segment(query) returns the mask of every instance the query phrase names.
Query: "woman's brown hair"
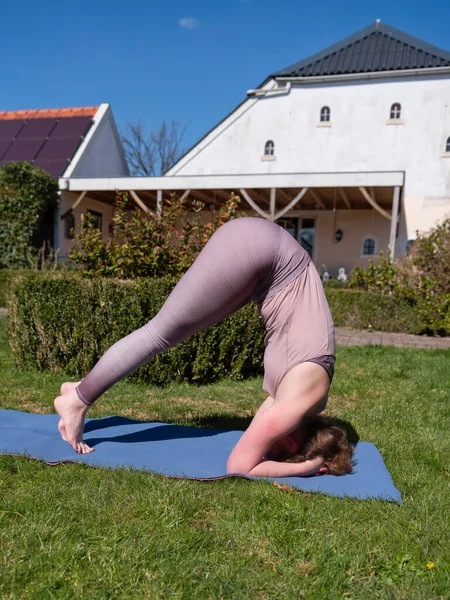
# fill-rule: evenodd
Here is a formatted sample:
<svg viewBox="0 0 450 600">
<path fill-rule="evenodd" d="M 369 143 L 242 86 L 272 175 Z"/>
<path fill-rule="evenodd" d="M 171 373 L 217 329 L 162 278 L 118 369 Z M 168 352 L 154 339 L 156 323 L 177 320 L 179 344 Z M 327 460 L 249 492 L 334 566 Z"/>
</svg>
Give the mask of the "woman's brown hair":
<svg viewBox="0 0 450 600">
<path fill-rule="evenodd" d="M 302 443 L 295 454 L 285 459 L 288 462 L 303 462 L 314 458 L 321 455 L 324 459 L 329 473 L 333 475 L 343 475 L 351 472 L 354 464 L 352 459 L 354 450 L 353 446 L 348 442 L 346 432 L 335 424 L 332 418 L 323 416 L 314 416 L 310 417 L 306 417 L 302 423 Z"/>
</svg>

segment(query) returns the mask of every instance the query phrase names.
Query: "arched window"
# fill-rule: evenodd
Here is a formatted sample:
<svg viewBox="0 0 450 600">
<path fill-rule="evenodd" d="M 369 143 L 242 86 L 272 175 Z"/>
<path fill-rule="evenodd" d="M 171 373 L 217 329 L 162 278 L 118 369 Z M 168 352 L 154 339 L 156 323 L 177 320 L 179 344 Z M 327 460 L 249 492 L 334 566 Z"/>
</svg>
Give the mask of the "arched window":
<svg viewBox="0 0 450 600">
<path fill-rule="evenodd" d="M 376 244 L 374 239 L 372 238 L 366 238 L 363 243 L 363 253 L 362 251 L 363 256 L 371 256 L 375 254 L 375 250 Z"/>
<path fill-rule="evenodd" d="M 411 251 L 415 244 L 416 240 L 414 239 L 407 240 L 405 251 L 408 256 L 411 252 Z"/>
<path fill-rule="evenodd" d="M 320 112 L 320 122 L 329 122 L 330 120 L 331 112 L 329 107 L 327 106 L 323 106 Z"/>
<path fill-rule="evenodd" d="M 446 148 L 445 152 L 448 153 L 450 153 L 450 138 L 449 136 L 446 142 Z"/>
<path fill-rule="evenodd" d="M 390 119 L 392 120 L 396 119 L 400 119 L 401 115 L 401 106 L 399 103 L 396 103 L 392 104 L 390 112 Z"/>
<path fill-rule="evenodd" d="M 264 151 L 264 155 L 267 156 L 273 156 L 274 154 L 274 143 L 272 140 L 268 140 L 265 145 Z"/>
</svg>

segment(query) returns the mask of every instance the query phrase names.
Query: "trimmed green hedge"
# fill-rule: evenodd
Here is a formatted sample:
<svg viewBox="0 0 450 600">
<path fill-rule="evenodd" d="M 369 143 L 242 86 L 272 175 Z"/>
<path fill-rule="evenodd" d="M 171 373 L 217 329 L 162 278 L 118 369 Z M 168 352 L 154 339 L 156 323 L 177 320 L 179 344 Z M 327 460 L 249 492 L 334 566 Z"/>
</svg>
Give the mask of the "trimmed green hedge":
<svg viewBox="0 0 450 600">
<path fill-rule="evenodd" d="M 108 347 L 119 339 L 147 322 L 157 313 L 176 282 L 173 278 L 129 280 L 99 279 L 86 280 L 75 274 L 44 272 L 18 275 L 12 280 L 9 307 L 9 340 L 18 366 L 28 366 L 80 376 L 86 374 Z M 188 339 L 175 348 L 156 357 L 131 377 L 135 380 L 161 385 L 172 381 L 211 382 L 227 376 L 237 379 L 262 374 L 265 329 L 254 305 L 249 304 L 218 325 Z M 388 331 L 421 331 L 412 308 L 397 304 L 393 298 L 358 291 L 327 289 L 326 293 L 336 325 Z"/>
<path fill-rule="evenodd" d="M 174 278 L 127 280 L 99 279 L 86 280 L 74 274 L 42 273 L 38 275 L 18 275 L 13 281 L 9 305 L 8 331 L 10 344 L 17 364 L 80 376 L 86 374 L 109 346 L 135 329 L 141 327 L 157 313 L 176 283 Z M 249 305 L 220 324 L 186 340 L 175 348 L 157 356 L 133 375 L 132 379 L 161 385 L 172 381 L 211 382 L 228 376 L 237 379 L 262 373 L 264 328 L 260 318 L 253 306 Z"/>
<path fill-rule="evenodd" d="M 335 325 L 349 327 L 357 329 L 370 329 L 378 331 L 419 334 L 423 332 L 425 328 L 421 323 L 418 315 L 413 307 L 405 303 L 401 303 L 391 296 L 384 296 L 380 294 L 343 288 L 335 289 L 326 287 L 325 290 L 328 301 Z"/>
<path fill-rule="evenodd" d="M 6 269 L 0 269 L 0 307 L 6 307 L 8 291 L 8 285 L 14 271 Z"/>
</svg>

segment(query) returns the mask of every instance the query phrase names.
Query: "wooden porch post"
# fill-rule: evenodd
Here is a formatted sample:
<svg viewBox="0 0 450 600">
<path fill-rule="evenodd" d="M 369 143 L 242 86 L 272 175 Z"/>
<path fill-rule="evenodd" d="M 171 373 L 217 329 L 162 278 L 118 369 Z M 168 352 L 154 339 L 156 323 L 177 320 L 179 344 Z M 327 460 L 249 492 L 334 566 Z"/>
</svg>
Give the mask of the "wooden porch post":
<svg viewBox="0 0 450 600">
<path fill-rule="evenodd" d="M 157 193 L 157 215 L 161 217 L 162 211 L 163 194 L 162 190 L 158 190 Z"/>
<path fill-rule="evenodd" d="M 271 188 L 270 195 L 270 219 L 271 221 L 275 221 L 276 203 L 276 188 Z"/>
<path fill-rule="evenodd" d="M 398 215 L 399 205 L 400 191 L 400 187 L 396 186 L 394 189 L 393 202 L 391 217 L 390 232 L 390 240 L 389 244 L 390 256 L 391 260 L 394 260 L 395 252 L 395 247 L 397 227 Z"/>
</svg>

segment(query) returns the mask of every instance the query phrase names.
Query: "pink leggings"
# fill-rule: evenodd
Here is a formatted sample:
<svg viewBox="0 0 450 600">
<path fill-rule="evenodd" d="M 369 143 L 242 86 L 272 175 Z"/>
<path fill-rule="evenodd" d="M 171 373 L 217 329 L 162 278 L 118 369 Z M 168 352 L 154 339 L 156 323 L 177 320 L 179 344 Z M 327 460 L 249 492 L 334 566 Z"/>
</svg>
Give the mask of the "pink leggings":
<svg viewBox="0 0 450 600">
<path fill-rule="evenodd" d="M 109 388 L 144 364 L 159 353 L 173 347 L 185 339 L 221 321 L 242 307 L 251 300 L 259 304 L 273 296 L 300 275 L 308 266 L 309 256 L 289 234 L 276 224 L 257 218 L 239 218 L 220 227 L 209 240 L 191 267 L 180 280 L 157 315 L 144 326 L 114 344 L 101 358 L 76 389 L 80 398 L 86 405 L 90 405 Z"/>
</svg>

